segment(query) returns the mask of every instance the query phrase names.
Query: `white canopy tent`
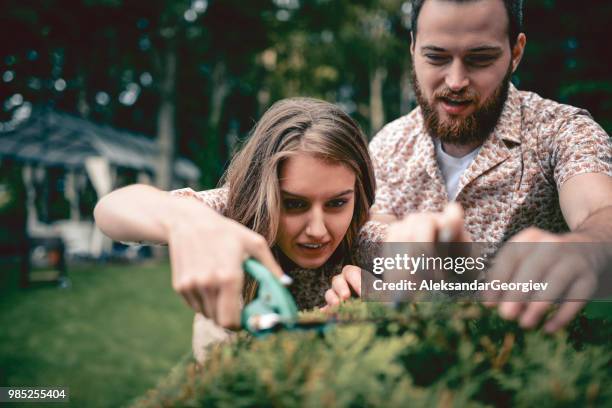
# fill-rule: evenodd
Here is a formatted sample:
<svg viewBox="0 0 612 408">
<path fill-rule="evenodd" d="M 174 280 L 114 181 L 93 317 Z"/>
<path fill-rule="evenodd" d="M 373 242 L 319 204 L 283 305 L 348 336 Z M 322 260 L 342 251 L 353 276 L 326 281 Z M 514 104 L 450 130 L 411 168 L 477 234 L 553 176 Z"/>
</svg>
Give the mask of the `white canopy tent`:
<svg viewBox="0 0 612 408">
<path fill-rule="evenodd" d="M 155 174 L 155 164 L 159 157 L 159 150 L 154 140 L 144 136 L 122 131 L 50 109 L 41 109 L 32 113 L 31 117 L 13 130 L 6 132 L 0 132 L 0 158 L 7 157 L 23 162 L 23 177 L 27 192 L 28 222 L 28 235 L 38 237 L 42 236 L 61 235 L 64 239 L 68 252 L 81 253 L 95 257 L 110 249 L 111 241 L 104 237 L 91 221 L 82 221 L 79 212 L 78 191 L 84 177 L 88 177 L 98 196 L 102 197 L 116 187 L 116 175 L 118 169 L 131 169 L 136 171 L 139 182 L 150 183 Z M 43 177 L 47 167 L 61 167 L 66 170 L 64 182 L 64 194 L 70 205 L 70 219 L 49 225 L 39 222 L 35 204 L 35 190 L 32 182 Z M 183 158 L 177 158 L 174 167 L 174 177 L 183 185 L 195 185 L 200 175 L 200 171 L 193 163 Z"/>
</svg>

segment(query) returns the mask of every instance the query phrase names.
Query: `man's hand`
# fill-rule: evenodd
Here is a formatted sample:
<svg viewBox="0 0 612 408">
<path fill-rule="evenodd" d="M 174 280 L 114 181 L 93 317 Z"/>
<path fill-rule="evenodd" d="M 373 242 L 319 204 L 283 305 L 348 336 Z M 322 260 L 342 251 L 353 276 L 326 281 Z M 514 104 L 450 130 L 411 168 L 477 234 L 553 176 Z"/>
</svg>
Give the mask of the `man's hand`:
<svg viewBox="0 0 612 408">
<path fill-rule="evenodd" d="M 499 304 L 499 313 L 507 319 L 517 319 L 524 328 L 534 328 L 552 306 L 551 298 L 563 295 L 563 299 L 588 299 L 597 288 L 599 275 L 612 265 L 612 254 L 609 245 L 612 240 L 612 177 L 602 173 L 586 173 L 573 176 L 561 186 L 559 192 L 559 201 L 565 220 L 573 233 L 558 235 L 546 232 L 537 228 L 529 228 L 519 233 L 509 242 L 558 243 L 547 245 L 506 245 L 501 249 L 487 278 L 511 282 L 529 281 L 530 279 L 550 282 L 551 288 L 546 291 L 546 300 L 538 299 L 537 295 L 528 294 L 516 296 L 510 301 L 508 294 L 494 292 L 491 305 Z M 553 332 L 565 326 L 578 312 L 584 306 L 585 301 L 565 301 L 543 327 L 546 331 Z M 563 244 L 571 242 L 592 242 L 593 244 L 580 247 Z"/>
<path fill-rule="evenodd" d="M 342 302 L 350 298 L 354 294 L 359 297 L 361 296 L 361 268 L 351 265 L 346 265 L 343 268 L 341 273 L 332 278 L 332 287 L 325 292 L 325 299 L 327 303 L 321 310 L 326 311 L 330 308 L 338 305 Z"/>
<path fill-rule="evenodd" d="M 464 215 L 461 206 L 454 202 L 447 205 L 443 212 L 437 213 L 412 213 L 400 221 L 390 224 L 385 242 L 471 242 L 471 238 L 464 228 Z"/>
<path fill-rule="evenodd" d="M 489 281 L 498 279 L 502 282 L 545 282 L 550 285 L 544 292 L 517 292 L 511 295 L 507 292 L 495 292 L 489 294 L 487 305 L 492 306 L 498 305 L 500 315 L 504 318 L 512 320 L 516 319 L 523 328 L 534 328 L 557 299 L 567 299 L 544 325 L 544 331 L 553 332 L 568 324 L 595 291 L 599 275 L 605 268 L 608 256 L 600 244 L 586 245 L 571 245 L 582 237 L 577 233 L 561 235 L 555 234 L 533 227 L 520 232 L 502 248 L 494 260 L 494 265 L 487 275 Z"/>
</svg>

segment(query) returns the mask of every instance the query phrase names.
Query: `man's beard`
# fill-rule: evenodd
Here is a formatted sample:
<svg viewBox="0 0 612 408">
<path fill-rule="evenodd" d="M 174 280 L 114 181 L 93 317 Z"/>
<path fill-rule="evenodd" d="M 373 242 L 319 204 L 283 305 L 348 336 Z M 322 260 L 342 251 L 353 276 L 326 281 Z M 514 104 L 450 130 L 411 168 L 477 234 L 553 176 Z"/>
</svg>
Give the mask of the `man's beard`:
<svg viewBox="0 0 612 408">
<path fill-rule="evenodd" d="M 512 74 L 512 65 L 510 64 L 507 72 L 501 83 L 491 96 L 481 104 L 479 95 L 468 87 L 459 92 L 455 92 L 446 87 L 440 91 L 433 93 L 433 103 L 441 103 L 439 99 L 451 97 L 463 100 L 470 100 L 476 107 L 475 111 L 466 117 L 451 117 L 442 121 L 436 108 L 429 103 L 423 94 L 412 66 L 411 75 L 418 103 L 421 109 L 426 129 L 431 136 L 446 144 L 459 145 L 481 145 L 488 137 L 495 127 L 501 114 L 508 95 L 509 85 Z"/>
</svg>

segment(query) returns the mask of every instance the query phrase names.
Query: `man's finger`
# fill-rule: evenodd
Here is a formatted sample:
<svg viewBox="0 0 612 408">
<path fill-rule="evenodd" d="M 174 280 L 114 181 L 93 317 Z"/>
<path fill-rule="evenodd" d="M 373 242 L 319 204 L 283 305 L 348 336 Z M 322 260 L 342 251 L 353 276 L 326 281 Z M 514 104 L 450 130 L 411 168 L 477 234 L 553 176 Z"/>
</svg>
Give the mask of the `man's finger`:
<svg viewBox="0 0 612 408">
<path fill-rule="evenodd" d="M 408 224 L 407 227 L 411 232 L 412 237 L 411 242 L 435 242 L 437 233 L 437 223 L 436 219 L 440 214 L 421 214 L 415 217 L 415 222 Z"/>
<path fill-rule="evenodd" d="M 544 329 L 547 332 L 551 333 L 556 331 L 567 325 L 584 306 L 586 302 L 584 301 L 568 301 L 563 303 L 559 309 L 549 321 L 545 324 Z"/>
<path fill-rule="evenodd" d="M 457 202 L 451 202 L 437 218 L 436 216 L 437 230 L 437 241 L 444 243 L 458 241 L 463 237 L 464 223 L 464 213 L 462 208 Z"/>
<path fill-rule="evenodd" d="M 552 303 L 551 301 L 533 301 L 528 304 L 526 309 L 523 313 L 520 318 L 519 323 L 523 328 L 532 328 L 536 326 L 541 320 L 544 315 L 547 311 L 551 307 Z"/>
<path fill-rule="evenodd" d="M 518 247 L 506 244 L 501 249 L 493 261 L 492 266 L 486 274 L 487 281 L 490 282 L 497 279 L 503 282 L 509 282 L 522 261 L 527 254 L 520 251 Z M 502 291 L 490 289 L 484 293 L 484 297 L 489 305 L 495 305 L 503 296 Z"/>
<path fill-rule="evenodd" d="M 521 262 L 515 265 L 515 270 L 511 279 L 503 282 L 510 283 L 523 283 L 531 281 L 540 282 L 543 276 L 546 276 L 549 271 L 553 269 L 558 259 L 552 256 L 547 256 L 540 251 L 534 249 Z M 533 300 L 536 294 L 524 291 L 508 291 L 501 294 L 502 302 L 523 302 Z M 549 296 L 541 300 L 550 300 Z"/>
<path fill-rule="evenodd" d="M 499 313 L 501 317 L 507 320 L 514 320 L 522 311 L 526 306 L 524 302 L 520 302 L 504 301 L 499 304 Z"/>
<path fill-rule="evenodd" d="M 597 283 L 596 278 L 592 275 L 584 276 L 573 284 L 571 288 L 567 292 L 564 297 L 565 300 L 562 305 L 552 318 L 549 319 L 544 328 L 548 332 L 553 332 L 567 325 L 584 306 L 587 300 L 592 294 L 595 291 Z"/>
</svg>

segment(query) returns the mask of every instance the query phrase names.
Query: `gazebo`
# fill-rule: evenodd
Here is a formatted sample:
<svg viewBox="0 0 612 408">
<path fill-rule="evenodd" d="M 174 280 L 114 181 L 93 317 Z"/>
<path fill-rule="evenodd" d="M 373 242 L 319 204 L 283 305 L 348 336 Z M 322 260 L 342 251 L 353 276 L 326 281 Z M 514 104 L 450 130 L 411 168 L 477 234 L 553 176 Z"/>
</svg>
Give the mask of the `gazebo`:
<svg viewBox="0 0 612 408">
<path fill-rule="evenodd" d="M 111 248 L 111 242 L 96 228 L 91 220 L 84 220 L 80 213 L 79 206 L 80 191 L 89 179 L 99 198 L 117 187 L 117 174 L 126 169 L 136 173 L 138 182 L 149 183 L 154 179 L 159 152 L 157 144 L 151 138 L 99 124 L 49 108 L 42 108 L 33 111 L 30 117 L 9 131 L 0 131 L 0 159 L 11 159 L 22 164 L 22 175 L 27 194 L 27 236 L 36 237 L 61 236 L 66 245 L 67 253 L 98 257 Z M 44 178 L 49 168 L 64 168 L 63 193 L 70 206 L 70 218 L 49 224 L 40 222 L 35 204 L 36 196 L 35 182 Z M 174 179 L 182 185 L 196 185 L 201 172 L 191 161 L 179 157 L 174 164 Z"/>
</svg>

